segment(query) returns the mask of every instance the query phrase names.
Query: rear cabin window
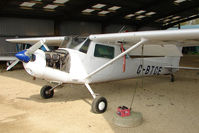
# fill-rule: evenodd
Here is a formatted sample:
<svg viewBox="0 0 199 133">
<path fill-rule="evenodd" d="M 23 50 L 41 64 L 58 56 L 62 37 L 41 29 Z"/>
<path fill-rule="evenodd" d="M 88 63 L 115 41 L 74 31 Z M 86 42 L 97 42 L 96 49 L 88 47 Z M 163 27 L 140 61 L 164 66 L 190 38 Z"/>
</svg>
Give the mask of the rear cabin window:
<svg viewBox="0 0 199 133">
<path fill-rule="evenodd" d="M 94 56 L 96 57 L 100 57 L 104 58 L 113 59 L 114 57 L 114 47 L 107 46 L 98 44 L 96 44 L 95 49 Z"/>
<path fill-rule="evenodd" d="M 91 40 L 87 39 L 82 46 L 79 51 L 85 53 L 87 53 L 90 43 L 90 41 Z"/>
</svg>

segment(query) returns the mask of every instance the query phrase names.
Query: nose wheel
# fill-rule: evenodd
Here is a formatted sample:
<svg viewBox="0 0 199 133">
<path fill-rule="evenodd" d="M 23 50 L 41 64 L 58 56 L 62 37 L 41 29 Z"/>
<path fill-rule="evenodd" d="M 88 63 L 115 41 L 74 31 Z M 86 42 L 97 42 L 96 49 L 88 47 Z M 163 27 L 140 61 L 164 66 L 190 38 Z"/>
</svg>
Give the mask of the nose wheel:
<svg viewBox="0 0 199 133">
<path fill-rule="evenodd" d="M 42 87 L 40 91 L 40 93 L 41 97 L 45 99 L 52 98 L 54 94 L 54 89 L 52 89 L 52 86 L 46 85 Z"/>
<path fill-rule="evenodd" d="M 63 84 L 61 83 L 57 84 L 56 86 L 52 87 L 53 86 L 46 85 L 41 88 L 40 93 L 41 97 L 45 99 L 52 98 L 54 94 L 54 89 L 59 86 Z"/>
</svg>

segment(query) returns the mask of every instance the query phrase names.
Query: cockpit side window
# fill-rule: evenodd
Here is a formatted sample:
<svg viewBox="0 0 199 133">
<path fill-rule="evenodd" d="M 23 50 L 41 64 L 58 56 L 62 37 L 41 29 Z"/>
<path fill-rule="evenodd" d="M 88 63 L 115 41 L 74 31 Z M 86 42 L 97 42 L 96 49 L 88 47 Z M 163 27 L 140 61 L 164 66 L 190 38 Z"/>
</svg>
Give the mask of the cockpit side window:
<svg viewBox="0 0 199 133">
<path fill-rule="evenodd" d="M 95 49 L 94 56 L 97 57 L 101 57 L 111 59 L 115 58 L 114 57 L 114 47 L 104 45 L 96 44 Z"/>
<path fill-rule="evenodd" d="M 82 46 L 79 51 L 85 53 L 87 53 L 90 43 L 90 39 L 87 39 Z"/>
</svg>

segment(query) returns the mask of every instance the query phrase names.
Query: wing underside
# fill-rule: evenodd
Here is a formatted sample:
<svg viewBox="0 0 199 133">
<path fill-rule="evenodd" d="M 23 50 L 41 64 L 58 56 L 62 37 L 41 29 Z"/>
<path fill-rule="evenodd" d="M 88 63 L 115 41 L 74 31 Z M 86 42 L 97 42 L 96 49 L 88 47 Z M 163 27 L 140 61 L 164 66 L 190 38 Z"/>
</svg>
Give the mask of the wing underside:
<svg viewBox="0 0 199 133">
<path fill-rule="evenodd" d="M 41 40 L 45 40 L 45 44 L 47 44 L 49 46 L 58 46 L 64 42 L 65 41 L 69 40 L 66 36 L 62 36 L 60 37 L 46 37 L 32 38 L 28 38 L 12 39 L 6 39 L 6 41 L 14 43 L 30 44 L 32 45 L 40 41 Z"/>
<path fill-rule="evenodd" d="M 122 43 L 119 42 L 122 42 L 127 45 L 131 46 L 137 43 L 143 38 L 147 40 L 147 42 L 143 45 L 158 45 L 162 46 L 167 45 L 174 45 L 183 47 L 186 46 L 199 46 L 199 29 L 186 29 L 182 30 L 164 30 L 150 31 L 134 32 L 120 33 L 108 34 L 90 35 L 89 38 L 94 41 L 97 42 L 112 44 L 118 45 Z"/>
</svg>

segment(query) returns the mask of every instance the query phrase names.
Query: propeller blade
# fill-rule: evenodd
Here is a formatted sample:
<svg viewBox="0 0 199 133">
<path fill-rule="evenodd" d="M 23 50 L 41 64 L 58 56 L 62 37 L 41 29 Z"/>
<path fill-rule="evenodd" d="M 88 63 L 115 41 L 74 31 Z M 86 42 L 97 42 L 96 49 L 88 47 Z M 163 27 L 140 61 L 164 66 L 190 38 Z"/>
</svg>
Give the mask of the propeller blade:
<svg viewBox="0 0 199 133">
<path fill-rule="evenodd" d="M 18 52 L 15 56 L 21 61 L 27 63 L 30 61 L 30 58 L 33 53 L 43 45 L 44 45 L 45 41 L 46 40 L 41 40 L 35 44 L 29 48 L 29 49 Z"/>
<path fill-rule="evenodd" d="M 44 45 L 45 41 L 46 40 L 41 40 L 35 44 L 28 49 L 26 49 L 28 50 L 24 53 L 29 56 L 31 55 L 38 49 L 43 45 Z"/>
<path fill-rule="evenodd" d="M 7 67 L 7 71 L 8 71 L 16 65 L 19 61 L 19 59 L 16 59 L 11 65 Z"/>
</svg>

